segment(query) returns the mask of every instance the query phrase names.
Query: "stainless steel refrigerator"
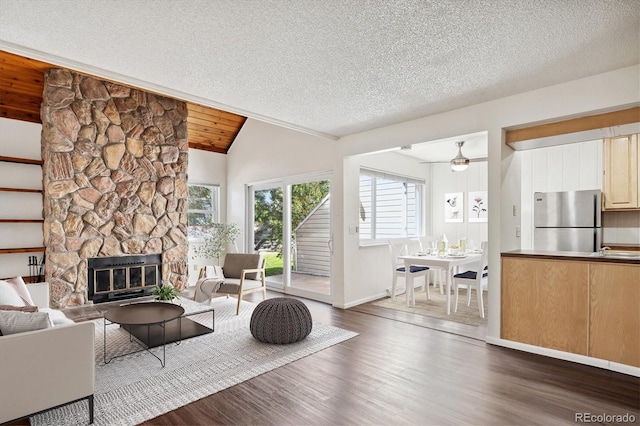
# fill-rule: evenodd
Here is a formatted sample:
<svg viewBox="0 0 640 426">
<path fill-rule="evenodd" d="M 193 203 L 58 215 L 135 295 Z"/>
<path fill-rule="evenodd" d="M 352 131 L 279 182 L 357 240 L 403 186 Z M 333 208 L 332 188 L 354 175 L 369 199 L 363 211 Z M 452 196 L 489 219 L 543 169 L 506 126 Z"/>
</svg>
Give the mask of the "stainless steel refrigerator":
<svg viewBox="0 0 640 426">
<path fill-rule="evenodd" d="M 582 191 L 534 193 L 534 250 L 555 251 L 592 252 L 599 251 L 601 244 L 601 190 L 582 190 Z"/>
</svg>

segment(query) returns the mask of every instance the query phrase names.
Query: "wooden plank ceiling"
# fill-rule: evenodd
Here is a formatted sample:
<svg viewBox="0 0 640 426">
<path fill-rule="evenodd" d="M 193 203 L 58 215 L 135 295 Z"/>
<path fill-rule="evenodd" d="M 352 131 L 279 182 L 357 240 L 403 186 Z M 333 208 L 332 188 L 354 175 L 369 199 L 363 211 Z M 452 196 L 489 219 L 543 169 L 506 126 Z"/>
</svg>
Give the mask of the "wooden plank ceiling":
<svg viewBox="0 0 640 426">
<path fill-rule="evenodd" d="M 50 68 L 56 68 L 55 65 L 13 54 L 0 50 L 0 117 L 37 123 L 41 123 L 40 118 L 40 109 L 44 84 L 44 72 Z M 246 120 L 246 117 L 224 111 L 187 102 L 189 113 L 188 119 L 189 147 L 197 149 L 226 154 Z"/>
</svg>

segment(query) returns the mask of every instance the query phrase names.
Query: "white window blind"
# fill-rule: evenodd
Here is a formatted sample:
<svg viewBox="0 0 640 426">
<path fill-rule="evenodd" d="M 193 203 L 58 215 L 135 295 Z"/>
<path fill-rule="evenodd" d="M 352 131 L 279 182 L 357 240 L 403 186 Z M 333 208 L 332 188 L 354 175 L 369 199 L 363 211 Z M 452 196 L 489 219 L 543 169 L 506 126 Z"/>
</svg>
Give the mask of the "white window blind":
<svg viewBox="0 0 640 426">
<path fill-rule="evenodd" d="M 363 168 L 360 172 L 360 210 L 359 231 L 360 241 L 372 241 L 400 237 L 419 236 L 421 232 L 422 200 L 424 181 L 413 178 Z"/>
</svg>

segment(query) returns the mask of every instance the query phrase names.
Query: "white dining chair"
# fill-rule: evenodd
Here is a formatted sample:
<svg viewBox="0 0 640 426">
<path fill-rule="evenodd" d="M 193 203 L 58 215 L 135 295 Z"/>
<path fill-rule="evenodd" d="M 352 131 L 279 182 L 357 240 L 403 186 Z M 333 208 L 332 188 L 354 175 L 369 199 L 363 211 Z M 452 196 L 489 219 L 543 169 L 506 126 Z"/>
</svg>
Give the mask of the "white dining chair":
<svg viewBox="0 0 640 426">
<path fill-rule="evenodd" d="M 471 300 L 471 293 L 472 289 L 476 290 L 479 312 L 481 317 L 484 318 L 483 287 L 483 283 L 485 287 L 488 279 L 488 244 L 486 241 L 481 244 L 482 249 L 482 253 L 478 268 L 476 271 L 468 271 L 453 275 L 453 289 L 455 293 L 455 307 L 454 312 L 457 312 L 459 289 L 461 287 L 466 287 L 467 291 L 467 306 L 470 306 Z"/>
<path fill-rule="evenodd" d="M 391 297 L 394 302 L 395 300 L 397 281 L 399 277 L 405 277 L 405 287 L 406 285 L 406 275 L 407 273 L 404 261 L 398 258 L 401 256 L 410 254 L 408 248 L 411 243 L 412 245 L 412 240 L 408 238 L 396 238 L 390 239 L 388 244 L 391 256 L 391 261 L 393 277 L 391 292 Z M 428 282 L 429 267 L 418 265 L 411 265 L 408 273 L 412 274 L 413 277 L 424 277 L 424 285 L 427 297 L 430 301 L 430 296 Z"/>
</svg>

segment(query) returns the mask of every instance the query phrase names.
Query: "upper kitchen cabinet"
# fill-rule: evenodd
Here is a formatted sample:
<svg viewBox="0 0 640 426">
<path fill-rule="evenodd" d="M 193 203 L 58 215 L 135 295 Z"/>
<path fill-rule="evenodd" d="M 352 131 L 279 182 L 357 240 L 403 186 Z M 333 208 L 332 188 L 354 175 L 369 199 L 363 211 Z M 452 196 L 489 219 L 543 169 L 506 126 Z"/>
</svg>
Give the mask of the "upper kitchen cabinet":
<svg viewBox="0 0 640 426">
<path fill-rule="evenodd" d="M 604 139 L 603 160 L 603 210 L 640 210 L 640 189 L 638 184 L 640 172 L 639 163 L 638 134 L 623 136 Z"/>
</svg>

